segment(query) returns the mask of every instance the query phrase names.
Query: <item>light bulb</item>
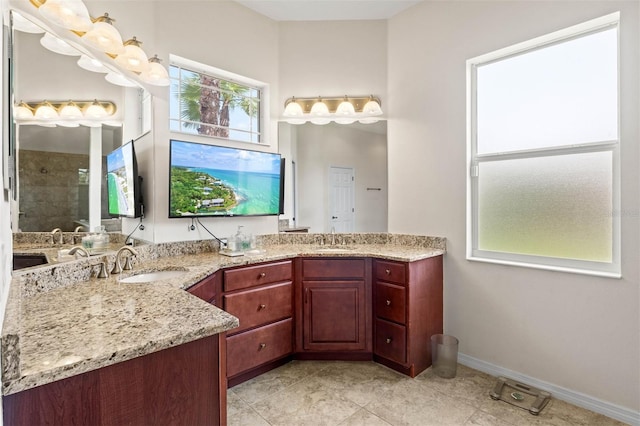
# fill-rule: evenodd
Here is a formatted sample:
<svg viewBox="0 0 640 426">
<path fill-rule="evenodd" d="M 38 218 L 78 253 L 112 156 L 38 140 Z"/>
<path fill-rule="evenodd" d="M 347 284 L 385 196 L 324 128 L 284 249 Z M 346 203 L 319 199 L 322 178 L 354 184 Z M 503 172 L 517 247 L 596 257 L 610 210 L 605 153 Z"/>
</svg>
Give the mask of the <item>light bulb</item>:
<svg viewBox="0 0 640 426">
<path fill-rule="evenodd" d="M 93 100 L 95 101 L 87 107 L 85 111 L 85 116 L 88 118 L 102 118 L 108 115 L 108 114 L 104 107 L 97 102 L 97 100 Z"/>
<path fill-rule="evenodd" d="M 294 99 L 296 98 L 292 98 L 292 99 L 286 106 L 283 115 L 286 117 L 302 117 L 304 113 L 303 110 L 302 106 Z"/>
<path fill-rule="evenodd" d="M 69 103 L 62 107 L 59 114 L 61 118 L 70 119 L 78 119 L 83 117 L 82 112 L 75 102 L 69 101 Z"/>
<path fill-rule="evenodd" d="M 59 117 L 57 110 L 53 106 L 52 104 L 45 100 L 44 102 L 37 106 L 35 112 L 34 117 L 42 119 L 54 119 Z"/>
<path fill-rule="evenodd" d="M 92 29 L 85 33 L 81 38 L 89 45 L 103 52 L 113 55 L 117 55 L 123 53 L 125 49 L 123 45 L 122 39 L 117 29 L 112 24 L 113 20 L 109 16 L 107 12 L 102 16 L 97 18 Z"/>
<path fill-rule="evenodd" d="M 25 103 L 21 101 L 19 104 L 14 106 L 14 118 L 22 120 L 31 119 L 34 117 L 32 109 Z"/>
<path fill-rule="evenodd" d="M 93 25 L 87 9 L 82 0 L 48 0 L 38 8 L 39 12 L 48 20 L 54 24 L 69 30 L 83 32 L 89 31 Z"/>
<path fill-rule="evenodd" d="M 155 56 L 149 59 L 149 68 L 141 73 L 140 78 L 147 83 L 154 85 L 161 86 L 168 86 L 170 82 L 167 70 L 161 65 L 160 60 L 157 55 L 153 55 Z"/>
<path fill-rule="evenodd" d="M 142 43 L 137 40 L 135 36 L 132 39 L 128 40 L 124 43 L 124 52 L 118 55 L 115 60 L 120 65 L 127 70 L 139 73 L 143 72 L 149 68 L 149 63 L 146 55 L 143 50 L 139 47 Z"/>
<path fill-rule="evenodd" d="M 383 113 L 379 103 L 371 97 L 370 96 L 370 100 L 364 105 L 363 110 L 363 114 L 370 116 L 382 115 Z"/>
</svg>

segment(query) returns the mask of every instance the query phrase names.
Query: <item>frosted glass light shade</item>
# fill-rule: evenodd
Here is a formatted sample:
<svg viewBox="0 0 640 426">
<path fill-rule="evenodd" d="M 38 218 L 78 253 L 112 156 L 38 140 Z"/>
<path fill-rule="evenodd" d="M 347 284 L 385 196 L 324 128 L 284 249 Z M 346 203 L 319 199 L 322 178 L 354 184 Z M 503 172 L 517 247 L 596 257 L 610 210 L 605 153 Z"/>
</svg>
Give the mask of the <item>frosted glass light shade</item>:
<svg viewBox="0 0 640 426">
<path fill-rule="evenodd" d="M 108 73 L 109 69 L 104 66 L 100 61 L 91 58 L 83 54 L 77 62 L 78 65 L 82 68 L 89 71 L 101 73 Z"/>
<path fill-rule="evenodd" d="M 370 116 L 375 116 L 384 114 L 380 106 L 374 99 L 370 100 L 364 105 L 363 110 L 363 114 Z"/>
<path fill-rule="evenodd" d="M 167 70 L 160 64 L 160 59 L 155 55 L 154 57 L 149 59 L 149 68 L 141 73 L 140 78 L 145 82 L 153 85 L 160 86 L 168 86 L 170 82 Z"/>
<path fill-rule="evenodd" d="M 90 105 L 86 108 L 85 112 L 85 116 L 88 118 L 102 118 L 107 116 L 108 114 L 104 107 L 97 102 L 97 100 Z"/>
<path fill-rule="evenodd" d="M 82 0 L 47 0 L 46 3 L 39 7 L 40 14 L 52 23 L 66 29 L 82 32 L 89 31 L 93 25 L 87 9 Z"/>
<path fill-rule="evenodd" d="M 45 101 L 40 105 L 36 108 L 34 116 L 41 119 L 54 119 L 59 117 L 59 115 L 55 108 L 50 103 Z"/>
<path fill-rule="evenodd" d="M 111 21 L 107 14 L 105 14 L 104 20 L 95 22 L 92 29 L 85 33 L 81 38 L 89 45 L 101 51 L 109 54 L 116 55 L 123 53 L 125 49 L 122 39 L 118 30 L 109 22 Z"/>
<path fill-rule="evenodd" d="M 302 117 L 304 113 L 303 110 L 302 106 L 297 102 L 293 100 L 286 105 L 283 115 L 287 117 Z"/>
<path fill-rule="evenodd" d="M 43 37 L 40 40 L 41 45 L 52 52 L 64 55 L 73 56 L 80 56 L 82 52 L 80 52 L 66 42 L 54 36 L 49 33 L 45 33 Z"/>
<path fill-rule="evenodd" d="M 80 109 L 74 102 L 70 102 L 61 109 L 59 114 L 61 118 L 70 119 L 78 119 L 83 117 L 82 111 Z"/>
<path fill-rule="evenodd" d="M 27 119 L 33 119 L 34 115 L 33 116 L 33 112 L 23 101 L 19 104 L 14 106 L 14 118 L 22 120 Z"/>
<path fill-rule="evenodd" d="M 323 125 L 327 124 L 331 121 L 327 116 L 329 115 L 329 111 L 328 107 L 322 100 L 318 100 L 318 101 L 314 103 L 311 109 L 310 113 L 312 117 L 310 121 L 311 123 L 319 125 Z"/>
<path fill-rule="evenodd" d="M 344 101 L 339 104 L 336 110 L 336 114 L 338 115 L 345 116 L 354 115 L 355 113 L 355 109 L 352 103 L 345 99 Z"/>
<path fill-rule="evenodd" d="M 118 55 L 115 60 L 118 64 L 129 71 L 140 73 L 148 69 L 149 65 L 148 58 L 144 51 L 139 47 L 141 43 L 134 38 L 125 42 L 124 52 Z"/>
</svg>

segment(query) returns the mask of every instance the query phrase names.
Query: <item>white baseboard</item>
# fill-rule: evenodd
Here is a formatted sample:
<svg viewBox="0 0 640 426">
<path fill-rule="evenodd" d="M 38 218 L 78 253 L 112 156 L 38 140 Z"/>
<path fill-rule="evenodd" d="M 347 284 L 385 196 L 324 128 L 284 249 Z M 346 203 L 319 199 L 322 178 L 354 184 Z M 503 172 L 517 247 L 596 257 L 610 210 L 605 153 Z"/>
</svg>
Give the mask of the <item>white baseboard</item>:
<svg viewBox="0 0 640 426">
<path fill-rule="evenodd" d="M 640 413 L 590 396 L 585 394 L 568 389 L 495 365 L 464 354 L 458 353 L 458 362 L 463 365 L 484 372 L 493 376 L 501 376 L 521 382 L 546 391 L 550 392 L 554 398 L 565 401 L 631 425 L 640 426 Z"/>
</svg>

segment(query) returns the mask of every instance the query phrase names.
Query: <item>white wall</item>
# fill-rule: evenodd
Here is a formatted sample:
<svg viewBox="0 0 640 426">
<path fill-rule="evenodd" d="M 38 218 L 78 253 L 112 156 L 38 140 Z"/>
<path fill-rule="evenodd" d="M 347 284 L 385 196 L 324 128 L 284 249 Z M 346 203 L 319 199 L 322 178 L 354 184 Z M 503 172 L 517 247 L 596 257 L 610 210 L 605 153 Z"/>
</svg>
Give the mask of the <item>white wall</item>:
<svg viewBox="0 0 640 426">
<path fill-rule="evenodd" d="M 310 232 L 328 232 L 331 228 L 329 198 L 329 167 L 353 167 L 355 179 L 354 193 L 355 203 L 354 232 L 387 232 L 387 143 L 386 132 L 380 133 L 363 130 L 369 126 L 384 127 L 384 123 L 359 127 L 347 126 L 334 123 L 320 126 L 308 123 L 296 127 L 297 164 L 300 171 L 298 175 L 298 199 L 299 205 L 297 218 L 299 226 L 310 226 Z M 381 188 L 380 191 L 366 189 L 368 188 Z"/>
<path fill-rule="evenodd" d="M 639 2 L 591 1 L 580 2 L 424 2 L 389 20 L 389 121 L 388 125 L 390 198 L 389 231 L 445 236 L 448 240 L 445 261 L 445 332 L 460 338 L 460 352 L 474 359 L 512 371 L 637 412 L 640 408 L 640 350 L 639 285 L 640 232 L 639 228 L 640 164 L 638 120 L 639 114 Z M 622 259 L 623 279 L 618 280 L 465 261 L 466 144 L 465 139 L 465 60 L 519 42 L 613 12 L 621 10 L 621 55 Z M 407 194 L 412 196 L 412 208 L 405 208 Z"/>
</svg>

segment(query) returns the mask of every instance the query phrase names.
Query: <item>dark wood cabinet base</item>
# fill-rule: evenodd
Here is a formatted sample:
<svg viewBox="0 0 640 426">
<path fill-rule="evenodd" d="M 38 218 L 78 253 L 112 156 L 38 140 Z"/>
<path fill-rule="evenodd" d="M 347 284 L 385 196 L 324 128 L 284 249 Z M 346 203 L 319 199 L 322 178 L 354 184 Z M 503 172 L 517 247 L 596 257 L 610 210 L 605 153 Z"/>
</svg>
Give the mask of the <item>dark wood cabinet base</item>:
<svg viewBox="0 0 640 426">
<path fill-rule="evenodd" d="M 145 424 L 162 425 L 226 425 L 226 380 L 221 376 L 219 354 L 219 334 L 116 364 L 3 397 L 3 420 L 5 425 L 141 425 Z"/>
</svg>

